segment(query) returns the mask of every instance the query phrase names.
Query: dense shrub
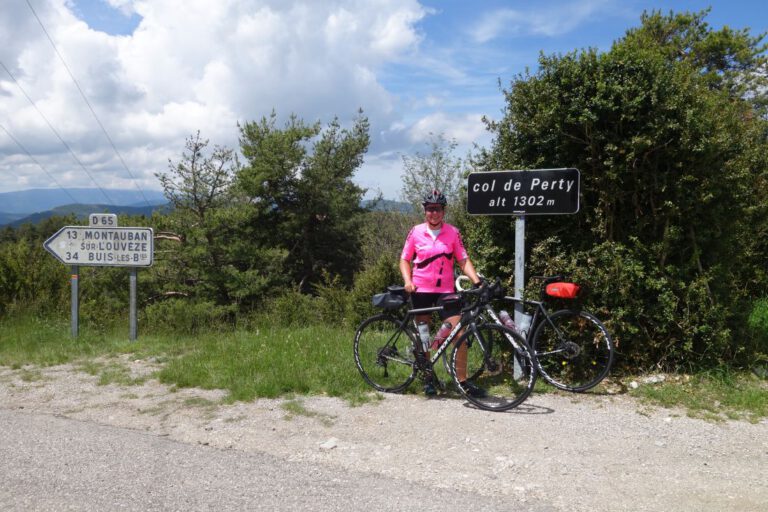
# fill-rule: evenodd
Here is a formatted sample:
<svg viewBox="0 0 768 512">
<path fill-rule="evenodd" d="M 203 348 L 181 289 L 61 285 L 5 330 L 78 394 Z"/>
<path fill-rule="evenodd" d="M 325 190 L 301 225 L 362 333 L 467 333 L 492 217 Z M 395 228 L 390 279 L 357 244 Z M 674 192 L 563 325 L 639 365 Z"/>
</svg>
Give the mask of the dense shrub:
<svg viewBox="0 0 768 512">
<path fill-rule="evenodd" d="M 314 286 L 315 295 L 314 300 L 317 316 L 322 323 L 329 325 L 342 325 L 346 323 L 347 313 L 349 306 L 350 296 L 348 287 L 344 285 L 341 276 L 333 276 L 326 272 L 322 275 L 322 282 Z"/>
<path fill-rule="evenodd" d="M 13 311 L 26 310 L 42 313 L 55 313 L 69 310 L 70 300 L 70 291 L 69 282 L 71 271 L 56 260 L 43 249 L 41 240 L 22 238 L 16 241 L 0 244 L 0 315 Z"/>
<path fill-rule="evenodd" d="M 210 302 L 204 301 L 197 302 L 178 298 L 172 298 L 150 304 L 144 308 L 141 320 L 141 330 L 145 332 L 157 331 L 162 332 L 172 332 L 182 334 L 194 334 L 211 330 L 231 329 L 233 325 L 232 321 L 233 315 L 233 307 L 218 306 Z"/>
<path fill-rule="evenodd" d="M 382 254 L 376 263 L 357 274 L 353 287 L 349 294 L 349 306 L 347 311 L 348 325 L 352 327 L 356 326 L 366 318 L 378 312 L 371 304 L 371 299 L 374 294 L 382 292 L 390 285 L 402 284 L 402 279 L 398 267 L 398 260 L 399 254 Z"/>
<path fill-rule="evenodd" d="M 295 290 L 289 290 L 284 293 L 270 298 L 258 311 L 254 312 L 254 318 L 257 324 L 262 323 L 284 326 L 299 326 L 314 325 L 320 323 L 321 319 L 317 305 L 317 297 Z"/>
<path fill-rule="evenodd" d="M 749 334 L 752 335 L 747 340 L 756 356 L 755 359 L 761 359 L 764 363 L 768 362 L 768 298 L 763 298 L 755 302 L 747 321 L 750 330 Z"/>
<path fill-rule="evenodd" d="M 531 273 L 546 275 L 566 273 L 586 288 L 583 304 L 601 318 L 614 336 L 620 356 L 619 366 L 644 370 L 666 370 L 688 366 L 694 362 L 700 365 L 718 365 L 724 360 L 733 360 L 738 351 L 732 344 L 727 326 L 728 316 L 726 309 L 712 305 L 708 289 L 711 282 L 704 278 L 685 284 L 673 280 L 650 261 L 647 249 L 641 244 L 626 245 L 614 242 L 606 242 L 584 251 L 569 253 L 557 238 L 549 238 L 533 247 L 530 263 Z M 538 289 L 530 288 L 527 293 L 538 294 Z"/>
</svg>

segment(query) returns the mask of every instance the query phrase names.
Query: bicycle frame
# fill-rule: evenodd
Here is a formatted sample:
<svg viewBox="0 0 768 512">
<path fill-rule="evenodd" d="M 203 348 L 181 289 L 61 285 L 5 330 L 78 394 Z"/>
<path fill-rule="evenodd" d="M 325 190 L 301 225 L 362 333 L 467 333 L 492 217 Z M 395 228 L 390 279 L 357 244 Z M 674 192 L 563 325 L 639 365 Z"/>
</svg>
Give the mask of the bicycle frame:
<svg viewBox="0 0 768 512">
<path fill-rule="evenodd" d="M 600 321 L 588 311 L 583 309 L 578 301 L 571 306 L 551 313 L 546 306 L 547 297 L 544 285 L 564 278 L 564 276 L 531 276 L 543 281 L 540 300 L 531 300 L 520 297 L 495 295 L 496 299 L 507 301 L 522 306 L 530 320 L 530 325 L 523 329 L 516 325 L 516 332 L 521 335 L 532 350 L 532 355 L 539 374 L 548 382 L 557 388 L 577 392 L 585 391 L 597 385 L 608 374 L 614 357 L 614 350 L 610 335 Z M 568 329 L 561 320 L 574 317 L 583 319 L 604 341 L 592 340 L 594 349 L 601 351 L 601 355 L 591 356 L 587 364 L 600 371 L 590 381 L 573 384 L 567 383 L 552 375 L 544 365 L 550 365 L 555 361 L 570 365 L 567 361 L 572 361 L 591 350 L 582 346 L 579 341 L 572 340 Z M 484 303 L 481 314 L 485 316 L 487 322 L 501 326 L 505 325 L 490 303 Z M 539 338 L 544 333 L 549 333 L 542 336 L 555 343 L 543 342 L 539 348 Z M 456 288 L 461 289 L 462 275 L 456 278 Z M 552 366 L 555 374 L 559 373 L 560 366 Z M 511 334 L 505 333 L 506 339 L 513 341 Z"/>
<path fill-rule="evenodd" d="M 474 321 L 480 314 L 480 309 L 475 303 L 462 308 L 460 318 L 449 334 L 435 350 L 428 362 L 429 368 L 418 368 L 422 370 L 427 370 L 432 367 L 447 349 L 448 347 L 465 327 L 474 325 Z M 407 324 L 417 315 L 435 312 L 444 310 L 442 306 L 435 306 L 435 307 L 412 309 L 407 310 L 404 317 L 400 321 L 401 329 L 408 329 Z M 417 350 L 417 363 L 422 364 L 419 360 L 419 355 L 426 355 L 418 335 L 416 337 L 418 341 L 416 344 Z"/>
<path fill-rule="evenodd" d="M 541 315 L 549 323 L 556 332 L 560 332 L 558 328 L 554 325 L 550 319 L 549 312 L 545 306 L 543 301 L 538 301 L 512 296 L 504 296 L 502 300 L 531 307 L 534 309 L 527 331 L 517 331 L 524 336 L 525 340 L 530 346 L 535 329 L 540 321 Z M 502 326 L 504 325 L 496 312 L 493 308 L 490 303 L 485 303 L 484 309 L 495 323 Z M 460 278 L 457 278 L 456 283 L 457 289 L 460 289 Z"/>
<path fill-rule="evenodd" d="M 524 299 L 519 297 L 506 296 L 502 299 L 509 302 L 520 303 L 527 306 L 532 306 L 534 309 L 530 324 L 527 331 L 517 331 L 524 335 L 525 341 L 530 344 L 532 340 L 533 333 L 539 322 L 541 316 L 542 316 L 549 321 L 549 316 L 548 311 L 544 305 L 543 302 Z M 486 312 L 496 324 L 500 325 L 504 325 L 504 324 L 490 303 L 484 306 Z M 553 325 L 555 329 L 557 328 Z"/>
<path fill-rule="evenodd" d="M 499 284 L 489 285 L 485 283 L 475 289 L 461 291 L 462 302 L 455 314 L 452 303 L 438 303 L 435 307 L 414 308 L 412 302 L 373 316 L 362 322 L 355 333 L 354 350 L 356 364 L 363 377 L 373 387 L 384 392 L 402 392 L 418 376 L 425 382 L 425 390 L 432 394 L 436 387 L 444 388 L 444 382 L 437 376 L 438 362 L 441 358 L 449 377 L 457 386 L 460 393 L 478 408 L 491 411 L 503 411 L 515 407 L 524 401 L 533 390 L 537 375 L 533 357 L 523 337 L 505 326 L 498 326 L 482 318 L 485 306 L 500 289 Z M 440 312 L 455 324 L 449 329 L 447 323 L 427 340 L 425 329 L 415 325 L 415 320 L 426 319 L 435 312 Z M 381 297 L 374 302 L 382 304 Z"/>
</svg>

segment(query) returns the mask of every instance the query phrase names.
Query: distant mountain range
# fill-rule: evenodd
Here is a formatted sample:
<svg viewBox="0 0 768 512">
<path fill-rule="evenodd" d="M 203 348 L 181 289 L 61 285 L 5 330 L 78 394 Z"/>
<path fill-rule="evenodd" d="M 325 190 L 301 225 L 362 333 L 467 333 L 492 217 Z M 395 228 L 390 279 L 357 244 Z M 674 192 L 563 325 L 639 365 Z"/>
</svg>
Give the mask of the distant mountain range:
<svg viewBox="0 0 768 512">
<path fill-rule="evenodd" d="M 77 188 L 73 189 L 35 189 L 13 192 L 0 193 L 0 227 L 5 226 L 17 227 L 27 223 L 37 223 L 49 217 L 75 214 L 78 219 L 85 220 L 90 213 L 111 213 L 129 215 L 143 215 L 150 216 L 154 210 L 168 208 L 166 200 L 162 192 L 153 190 L 140 192 L 136 190 L 112 189 L 102 191 L 98 189 Z M 407 203 L 388 200 L 381 200 L 373 204 L 369 199 L 361 203 L 378 211 L 397 211 L 407 213 L 413 208 Z M 104 202 L 105 196 L 112 200 L 112 205 Z M 71 203 L 74 198 L 78 203 Z"/>
<path fill-rule="evenodd" d="M 133 215 L 150 215 L 154 210 L 165 207 L 167 201 L 161 191 L 151 190 L 141 192 L 137 190 L 72 188 L 73 189 L 34 189 L 12 192 L 0 193 L 0 226 L 17 226 L 27 223 L 36 223 L 51 216 L 75 214 L 79 219 L 85 219 L 87 215 L 94 212 Z M 73 198 L 78 202 L 73 205 Z M 104 202 L 109 199 L 109 203 Z"/>
<path fill-rule="evenodd" d="M 129 189 L 58 188 L 56 189 L 32 189 L 19 191 L 0 193 L 0 214 L 15 214 L 24 216 L 52 209 L 56 207 L 71 204 L 106 204 L 112 206 L 147 206 L 167 203 L 162 191 L 156 190 L 145 190 L 141 192 L 137 190 Z"/>
<path fill-rule="evenodd" d="M 88 205 L 86 204 L 70 204 L 56 207 L 50 210 L 36 213 L 3 223 L 1 214 L 0 217 L 0 227 L 18 227 L 24 224 L 30 223 L 35 224 L 45 219 L 55 216 L 65 216 L 73 214 L 80 220 L 86 220 L 91 213 L 112 213 L 120 215 L 143 215 L 149 217 L 155 210 L 166 209 L 168 205 L 138 206 L 118 206 L 99 204 Z"/>
<path fill-rule="evenodd" d="M 372 211 L 395 211 L 403 213 L 409 213 L 413 211 L 413 208 L 411 204 L 404 202 L 383 199 L 378 201 L 366 200 L 362 201 L 362 207 L 372 207 Z"/>
</svg>

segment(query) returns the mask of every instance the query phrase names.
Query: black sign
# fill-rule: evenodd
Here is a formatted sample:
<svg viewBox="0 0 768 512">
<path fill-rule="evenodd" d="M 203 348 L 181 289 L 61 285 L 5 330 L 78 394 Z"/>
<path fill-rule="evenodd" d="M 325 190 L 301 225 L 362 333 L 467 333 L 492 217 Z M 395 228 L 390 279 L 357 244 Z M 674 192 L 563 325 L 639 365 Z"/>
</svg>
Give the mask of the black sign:
<svg viewBox="0 0 768 512">
<path fill-rule="evenodd" d="M 500 171 L 472 173 L 468 175 L 468 193 L 467 210 L 469 214 L 486 215 L 530 215 L 573 214 L 579 210 L 580 171 L 572 167 L 564 169 L 555 169 Z"/>
</svg>

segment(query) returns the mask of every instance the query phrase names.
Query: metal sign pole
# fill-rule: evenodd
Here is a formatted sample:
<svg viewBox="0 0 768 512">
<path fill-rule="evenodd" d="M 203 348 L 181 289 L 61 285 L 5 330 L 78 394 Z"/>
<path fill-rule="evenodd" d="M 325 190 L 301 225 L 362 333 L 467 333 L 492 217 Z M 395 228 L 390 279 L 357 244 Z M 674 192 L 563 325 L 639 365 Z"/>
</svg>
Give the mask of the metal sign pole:
<svg viewBox="0 0 768 512">
<path fill-rule="evenodd" d="M 135 266 L 130 269 L 130 293 L 129 320 L 130 324 L 129 337 L 130 341 L 135 341 L 137 338 L 137 274 L 138 270 Z"/>
<path fill-rule="evenodd" d="M 128 267 L 130 271 L 130 288 L 129 335 L 131 342 L 137 339 L 137 276 L 138 268 L 152 266 L 154 257 L 154 236 L 152 228 L 136 227 L 118 227 L 118 219 L 116 214 L 93 213 L 89 217 L 90 226 L 64 226 L 45 241 L 42 247 L 63 263 L 71 266 L 71 310 L 72 336 L 77 338 L 79 305 L 78 292 L 78 266 L 97 266 Z"/>
<path fill-rule="evenodd" d="M 79 308 L 79 292 L 78 288 L 79 272 L 79 266 L 72 266 L 71 269 L 71 334 L 73 338 L 77 338 L 79 325 L 78 326 Z"/>
<path fill-rule="evenodd" d="M 514 295 L 517 297 L 522 297 L 524 292 L 525 282 L 525 215 L 518 215 L 515 221 L 515 257 L 514 280 Z M 521 331 L 528 331 L 530 323 L 524 320 L 525 316 L 523 304 L 516 301 L 514 308 L 514 319 L 515 323 Z M 516 379 L 522 375 L 522 370 L 516 357 L 513 368 L 513 375 Z"/>
<path fill-rule="evenodd" d="M 515 264 L 514 277 L 515 297 L 522 297 L 524 292 L 525 282 L 525 215 L 518 215 L 515 221 Z M 522 303 L 515 303 L 514 321 L 523 330 L 528 330 L 529 321 L 524 320 L 524 308 Z"/>
</svg>

